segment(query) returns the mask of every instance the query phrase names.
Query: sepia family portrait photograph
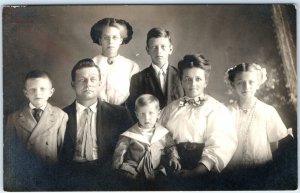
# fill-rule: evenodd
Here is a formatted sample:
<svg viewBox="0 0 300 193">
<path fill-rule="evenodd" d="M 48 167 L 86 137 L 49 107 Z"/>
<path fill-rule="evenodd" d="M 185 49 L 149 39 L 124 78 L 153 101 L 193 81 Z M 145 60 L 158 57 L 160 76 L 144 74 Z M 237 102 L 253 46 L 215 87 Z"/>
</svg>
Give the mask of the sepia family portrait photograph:
<svg viewBox="0 0 300 193">
<path fill-rule="evenodd" d="M 181 191 L 298 190 L 297 119 L 297 96 L 296 5 L 291 4 L 100 4 L 96 5 L 7 5 L 2 7 L 3 90 L 3 191 Z"/>
</svg>

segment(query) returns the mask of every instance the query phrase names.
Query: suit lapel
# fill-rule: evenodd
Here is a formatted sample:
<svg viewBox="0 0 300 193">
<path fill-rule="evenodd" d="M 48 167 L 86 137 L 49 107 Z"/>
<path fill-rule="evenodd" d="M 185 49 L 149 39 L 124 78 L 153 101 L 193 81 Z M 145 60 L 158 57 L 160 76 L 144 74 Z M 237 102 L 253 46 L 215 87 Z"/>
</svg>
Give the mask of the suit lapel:
<svg viewBox="0 0 300 193">
<path fill-rule="evenodd" d="M 103 141 L 105 133 L 104 130 L 105 126 L 103 121 L 104 121 L 108 120 L 106 118 L 102 119 L 103 116 L 105 116 L 105 109 L 104 111 L 102 103 L 99 99 L 98 101 L 97 108 L 96 129 L 97 142 L 98 148 L 98 155 L 101 156 L 105 147 L 104 140 Z"/>
<path fill-rule="evenodd" d="M 150 86 L 151 88 L 148 90 L 153 90 L 155 94 L 158 98 L 164 98 L 164 95 L 162 91 L 161 86 L 155 72 L 154 68 L 151 66 L 150 66 L 147 71 L 146 74 L 146 85 Z"/>
<path fill-rule="evenodd" d="M 76 103 L 75 101 L 71 104 L 70 109 L 70 110 L 71 111 L 67 112 L 69 117 L 68 121 L 68 125 L 67 128 L 69 128 L 69 131 L 68 131 L 71 138 L 74 144 L 75 144 L 76 140 L 77 132 L 77 126 L 76 109 Z"/>
<path fill-rule="evenodd" d="M 178 98 L 179 98 L 184 95 L 180 80 L 176 70 L 175 70 L 173 66 L 169 65 L 167 72 L 167 83 L 166 88 L 167 86 L 166 97 L 166 105 L 173 101 L 174 100 Z"/>
<path fill-rule="evenodd" d="M 43 133 L 47 131 L 51 128 L 52 128 L 54 123 L 55 123 L 56 115 L 54 114 L 52 105 L 51 105 L 48 103 L 40 119 L 35 128 L 34 128 L 32 133 L 28 141 L 29 142 L 33 141 L 34 140 L 39 136 L 43 134 Z"/>
<path fill-rule="evenodd" d="M 17 121 L 21 127 L 30 132 L 32 132 L 37 123 L 32 114 L 31 111 L 30 107 L 27 105 L 20 113 Z"/>
</svg>

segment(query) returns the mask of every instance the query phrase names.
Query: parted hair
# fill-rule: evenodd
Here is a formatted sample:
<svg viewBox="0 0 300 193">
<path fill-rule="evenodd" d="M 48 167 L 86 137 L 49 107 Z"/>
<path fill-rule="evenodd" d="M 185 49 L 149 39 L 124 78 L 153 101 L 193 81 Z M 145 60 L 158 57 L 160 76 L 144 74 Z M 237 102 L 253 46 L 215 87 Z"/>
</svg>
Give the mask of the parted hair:
<svg viewBox="0 0 300 193">
<path fill-rule="evenodd" d="M 257 73 L 258 80 L 260 84 L 263 84 L 267 79 L 267 74 L 266 69 L 255 63 L 244 63 L 246 62 L 235 65 L 234 67 L 228 69 L 225 74 L 225 83 L 228 85 L 234 86 L 233 85 L 236 75 L 242 72 L 244 72 L 253 71 Z"/>
<path fill-rule="evenodd" d="M 24 80 L 24 84 L 26 84 L 26 82 L 28 79 L 39 78 L 47 78 L 50 82 L 52 85 L 52 78 L 48 72 L 36 69 L 35 70 L 29 71 L 26 75 Z"/>
<path fill-rule="evenodd" d="M 141 107 L 145 106 L 149 104 L 155 103 L 156 107 L 157 105 L 158 111 L 160 107 L 159 100 L 154 95 L 148 94 L 143 94 L 141 95 L 136 99 L 135 104 L 135 111 L 137 111 L 139 107 Z"/>
<path fill-rule="evenodd" d="M 133 31 L 132 26 L 126 21 L 122 19 L 110 18 L 104 18 L 95 23 L 91 28 L 90 35 L 93 42 L 99 45 L 101 45 L 101 42 L 98 40 L 100 40 L 102 36 L 102 32 L 104 28 L 104 27 L 109 26 L 118 28 L 120 31 L 121 36 L 123 39 L 122 44 L 127 44 L 132 39 Z"/>
<path fill-rule="evenodd" d="M 198 53 L 199 54 L 185 55 L 183 59 L 179 61 L 178 66 L 180 80 L 182 80 L 183 76 L 183 72 L 185 69 L 192 68 L 200 68 L 204 70 L 205 72 L 205 79 L 207 83 L 210 74 L 211 68 L 211 66 L 208 61 L 203 55 Z"/>
<path fill-rule="evenodd" d="M 170 33 L 168 30 L 161 28 L 152 28 L 152 29 L 148 31 L 147 36 L 147 38 L 146 43 L 148 48 L 149 39 L 150 40 L 152 38 L 161 38 L 159 37 L 168 38 L 170 42 L 171 43 L 172 43 Z"/>
<path fill-rule="evenodd" d="M 75 81 L 76 75 L 76 71 L 83 68 L 95 67 L 98 70 L 99 74 L 99 80 L 101 80 L 100 68 L 96 65 L 92 59 L 88 58 L 84 59 L 83 59 L 77 62 L 74 66 L 71 72 L 71 77 L 72 81 Z"/>
</svg>

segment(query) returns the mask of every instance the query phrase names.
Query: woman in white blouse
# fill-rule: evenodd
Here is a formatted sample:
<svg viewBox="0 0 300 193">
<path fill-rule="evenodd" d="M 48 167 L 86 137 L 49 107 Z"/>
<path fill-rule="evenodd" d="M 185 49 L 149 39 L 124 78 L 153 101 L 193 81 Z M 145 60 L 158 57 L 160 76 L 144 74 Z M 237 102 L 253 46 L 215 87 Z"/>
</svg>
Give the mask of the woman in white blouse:
<svg viewBox="0 0 300 193">
<path fill-rule="evenodd" d="M 131 25 L 127 22 L 125 20 L 112 18 L 105 18 L 100 20 L 92 26 L 90 34 L 93 42 L 101 46 L 102 50 L 100 54 L 94 57 L 93 60 L 99 67 L 101 71 L 101 81 L 100 96 L 101 100 L 105 101 L 112 104 L 121 105 L 125 102 L 129 95 L 130 80 L 132 76 L 139 71 L 139 66 L 133 61 L 122 56 L 118 54 L 119 49 L 122 44 L 127 44 L 131 40 L 133 32 Z"/>
<path fill-rule="evenodd" d="M 186 55 L 178 64 L 179 73 L 182 85 L 185 92 L 185 96 L 171 103 L 163 109 L 160 117 L 160 121 L 162 125 L 169 129 L 177 146 L 180 156 L 182 169 L 178 174 L 184 177 L 191 177 L 200 175 L 212 170 L 220 172 L 224 169 L 234 153 L 237 146 L 237 138 L 232 119 L 230 114 L 225 106 L 212 97 L 204 93 L 204 89 L 206 88 L 211 67 L 207 60 L 199 53 L 194 55 Z"/>
</svg>

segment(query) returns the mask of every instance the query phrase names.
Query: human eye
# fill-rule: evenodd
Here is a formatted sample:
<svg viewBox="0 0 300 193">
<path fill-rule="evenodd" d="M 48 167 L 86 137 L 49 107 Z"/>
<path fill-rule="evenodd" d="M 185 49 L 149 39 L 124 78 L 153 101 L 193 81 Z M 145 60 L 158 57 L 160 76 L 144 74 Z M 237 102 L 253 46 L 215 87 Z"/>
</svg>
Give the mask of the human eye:
<svg viewBox="0 0 300 193">
<path fill-rule="evenodd" d="M 244 83 L 241 81 L 236 81 L 236 85 L 242 85 Z"/>
<path fill-rule="evenodd" d="M 157 48 L 157 46 L 150 46 L 150 50 L 156 50 Z"/>
<path fill-rule="evenodd" d="M 202 80 L 200 77 L 196 77 L 195 80 L 198 82 Z"/>
<path fill-rule="evenodd" d="M 108 40 L 111 38 L 108 36 L 103 36 L 102 39 L 107 41 Z"/>
<path fill-rule="evenodd" d="M 166 51 L 167 47 L 166 45 L 162 45 L 161 47 L 164 51 L 165 49 Z"/>
<path fill-rule="evenodd" d="M 37 90 L 34 88 L 29 88 L 28 91 L 29 93 L 33 93 Z"/>
<path fill-rule="evenodd" d="M 185 77 L 185 81 L 187 82 L 191 82 L 192 80 L 193 79 L 189 77 Z"/>
<path fill-rule="evenodd" d="M 118 40 L 120 38 L 117 36 L 113 36 L 112 39 L 114 40 Z"/>
<path fill-rule="evenodd" d="M 91 80 L 92 82 L 96 82 L 98 80 L 97 77 L 92 77 Z"/>
<path fill-rule="evenodd" d="M 78 78 L 77 81 L 77 82 L 81 82 L 79 83 L 84 82 L 84 78 L 80 77 L 82 78 Z"/>
</svg>

